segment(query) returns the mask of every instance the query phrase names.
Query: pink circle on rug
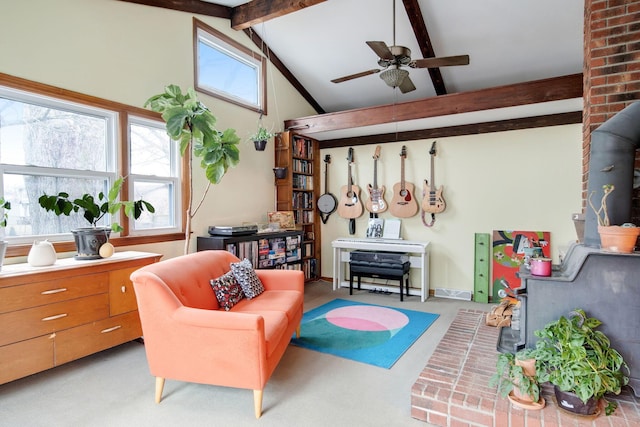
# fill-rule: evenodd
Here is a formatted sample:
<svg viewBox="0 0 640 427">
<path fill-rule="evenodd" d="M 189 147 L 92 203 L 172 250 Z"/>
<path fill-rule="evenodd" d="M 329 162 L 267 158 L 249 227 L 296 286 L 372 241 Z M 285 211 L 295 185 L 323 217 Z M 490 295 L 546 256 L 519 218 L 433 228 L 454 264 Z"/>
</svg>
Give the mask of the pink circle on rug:
<svg viewBox="0 0 640 427">
<path fill-rule="evenodd" d="M 403 327 L 409 323 L 409 319 L 406 315 L 399 311 L 384 307 L 355 305 L 334 309 L 325 314 L 327 321 L 339 327 L 352 330 L 367 331 L 379 331 L 399 329 Z"/>
</svg>

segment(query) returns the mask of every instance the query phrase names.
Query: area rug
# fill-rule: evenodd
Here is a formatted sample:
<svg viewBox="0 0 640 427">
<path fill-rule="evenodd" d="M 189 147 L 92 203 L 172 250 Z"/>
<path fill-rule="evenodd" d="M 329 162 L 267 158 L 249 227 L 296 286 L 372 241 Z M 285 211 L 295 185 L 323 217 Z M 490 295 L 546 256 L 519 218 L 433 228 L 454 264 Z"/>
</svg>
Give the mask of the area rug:
<svg viewBox="0 0 640 427">
<path fill-rule="evenodd" d="M 438 318 L 437 314 L 428 313 L 356 302 L 342 299 L 335 299 L 304 314 L 301 326 L 301 337 L 292 339 L 291 343 L 297 346 L 389 369 L 427 329 Z"/>
</svg>

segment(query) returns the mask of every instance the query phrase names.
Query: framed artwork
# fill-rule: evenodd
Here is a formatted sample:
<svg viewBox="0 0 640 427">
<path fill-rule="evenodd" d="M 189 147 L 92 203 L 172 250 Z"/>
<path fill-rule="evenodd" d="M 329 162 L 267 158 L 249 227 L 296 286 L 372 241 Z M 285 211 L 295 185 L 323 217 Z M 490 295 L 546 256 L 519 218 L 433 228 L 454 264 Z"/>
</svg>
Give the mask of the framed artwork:
<svg viewBox="0 0 640 427">
<path fill-rule="evenodd" d="M 524 261 L 525 255 L 525 248 L 536 247 L 540 247 L 544 257 L 551 257 L 550 232 L 538 231 L 508 231 L 494 230 L 492 237 L 492 260 L 493 272 L 492 277 L 493 295 L 496 295 L 496 289 L 500 289 L 507 285 L 512 289 L 520 288 L 521 280 L 516 274 L 519 270 Z"/>
<path fill-rule="evenodd" d="M 277 211 L 273 212 L 268 212 L 269 223 L 274 223 L 279 224 L 280 230 L 291 230 L 295 229 L 294 215 L 293 211 Z"/>
</svg>

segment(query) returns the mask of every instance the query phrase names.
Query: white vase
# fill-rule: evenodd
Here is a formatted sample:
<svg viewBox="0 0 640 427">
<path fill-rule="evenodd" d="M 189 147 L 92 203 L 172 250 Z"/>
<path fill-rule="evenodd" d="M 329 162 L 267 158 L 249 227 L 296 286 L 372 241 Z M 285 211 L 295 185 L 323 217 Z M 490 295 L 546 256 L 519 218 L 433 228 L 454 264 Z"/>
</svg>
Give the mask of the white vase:
<svg viewBox="0 0 640 427">
<path fill-rule="evenodd" d="M 57 259 L 55 250 L 52 244 L 46 240 L 42 241 L 34 241 L 33 245 L 28 254 L 27 261 L 31 266 L 37 267 L 53 265 Z"/>
</svg>

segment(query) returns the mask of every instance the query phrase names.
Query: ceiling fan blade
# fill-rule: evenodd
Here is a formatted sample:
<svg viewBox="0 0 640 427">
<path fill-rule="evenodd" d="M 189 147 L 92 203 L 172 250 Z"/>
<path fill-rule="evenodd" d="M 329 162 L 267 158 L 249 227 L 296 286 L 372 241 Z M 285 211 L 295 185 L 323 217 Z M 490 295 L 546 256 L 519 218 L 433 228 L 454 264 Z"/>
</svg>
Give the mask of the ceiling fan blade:
<svg viewBox="0 0 640 427">
<path fill-rule="evenodd" d="M 413 68 L 435 68 L 447 66 L 469 65 L 469 55 L 459 55 L 457 56 L 439 57 L 431 58 L 419 59 L 412 61 L 409 65 Z"/>
<path fill-rule="evenodd" d="M 393 61 L 394 57 L 391 51 L 384 41 L 367 41 L 366 44 L 377 54 L 379 58 Z"/>
<path fill-rule="evenodd" d="M 380 72 L 380 70 L 378 69 L 372 69 L 370 70 L 369 70 L 354 74 L 345 76 L 331 80 L 331 82 L 335 83 L 339 83 L 353 79 L 373 74 Z"/>
<path fill-rule="evenodd" d="M 407 76 L 402 82 L 399 87 L 400 91 L 404 93 L 410 92 L 416 89 L 416 88 L 409 76 Z"/>
</svg>

